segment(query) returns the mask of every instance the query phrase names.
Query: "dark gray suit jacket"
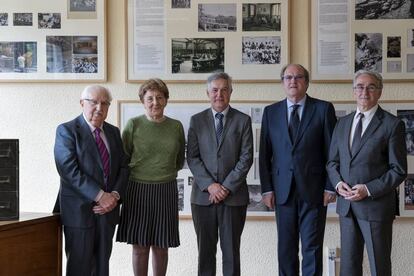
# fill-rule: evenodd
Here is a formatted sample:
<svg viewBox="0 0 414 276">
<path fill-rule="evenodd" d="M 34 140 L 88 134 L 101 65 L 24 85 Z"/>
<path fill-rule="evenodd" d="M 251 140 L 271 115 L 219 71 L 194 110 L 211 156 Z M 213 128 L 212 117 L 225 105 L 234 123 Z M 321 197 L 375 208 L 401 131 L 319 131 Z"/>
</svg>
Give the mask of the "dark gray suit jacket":
<svg viewBox="0 0 414 276">
<path fill-rule="evenodd" d="M 94 214 L 92 210 L 95 203 L 95 199 L 100 189 L 104 189 L 104 184 L 103 167 L 97 145 L 88 125 L 82 115 L 80 115 L 72 121 L 59 125 L 56 132 L 56 136 L 54 152 L 56 166 L 60 176 L 60 184 L 59 201 L 62 224 L 71 227 L 90 227 L 94 225 Z M 107 185 L 110 191 L 116 191 L 123 197 L 128 177 L 128 162 L 123 150 L 123 145 L 118 128 L 105 122 L 104 121 L 103 129 L 110 148 L 110 173 Z M 108 222 L 112 224 L 118 223 L 119 219 L 119 206 L 105 215 Z"/>
<path fill-rule="evenodd" d="M 334 130 L 327 167 L 328 174 L 333 185 L 337 185 L 341 181 L 343 181 L 351 186 L 358 184 L 365 184 L 372 196 L 356 202 L 352 202 L 339 196 L 337 203 L 337 213 L 342 216 L 347 215 L 351 207 L 355 216 L 359 219 L 370 221 L 385 221 L 394 219 L 396 212 L 396 192 L 395 188 L 403 182 L 407 173 L 407 155 L 405 143 L 405 128 L 403 122 L 393 115 L 385 111 L 379 107 L 363 135 L 360 147 L 355 155 L 351 156 L 349 145 L 350 134 L 355 111 L 339 120 Z"/>
<path fill-rule="evenodd" d="M 224 204 L 232 206 L 241 206 L 249 204 L 249 196 L 246 181 L 247 174 L 252 164 L 253 158 L 253 137 L 250 116 L 230 107 L 226 117 L 221 143 L 217 146 L 215 126 L 212 110 L 208 109 L 192 116 L 188 133 L 187 158 L 189 167 L 194 176 L 194 180 L 192 188 L 191 203 L 205 206 L 210 205 L 209 196 L 207 189 L 209 185 L 216 182 L 222 184 L 230 191 L 230 195 L 225 199 Z"/>
</svg>

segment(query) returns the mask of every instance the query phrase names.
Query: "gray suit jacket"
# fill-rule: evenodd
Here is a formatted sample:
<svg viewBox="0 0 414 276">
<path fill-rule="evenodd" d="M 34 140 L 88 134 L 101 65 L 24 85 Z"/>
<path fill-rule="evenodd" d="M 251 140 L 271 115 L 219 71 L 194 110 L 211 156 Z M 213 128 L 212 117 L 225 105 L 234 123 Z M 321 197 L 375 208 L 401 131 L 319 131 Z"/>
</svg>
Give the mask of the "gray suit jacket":
<svg viewBox="0 0 414 276">
<path fill-rule="evenodd" d="M 60 176 L 60 190 L 57 204 L 61 214 L 62 224 L 73 227 L 90 227 L 94 225 L 94 219 L 95 215 L 92 210 L 95 203 L 95 199 L 100 189 L 104 189 L 104 184 L 103 167 L 97 145 L 88 125 L 82 115 L 80 115 L 72 121 L 59 125 L 56 132 L 56 137 L 54 151 L 56 166 Z M 123 197 L 128 177 L 128 162 L 123 150 L 123 145 L 118 128 L 109 124 L 104 122 L 103 129 L 110 148 L 110 174 L 107 184 L 109 191 L 116 191 Z M 119 206 L 105 215 L 107 222 L 114 225 L 119 222 Z"/>
<path fill-rule="evenodd" d="M 356 202 L 352 202 L 339 196 L 337 203 L 337 213 L 341 216 L 346 216 L 351 208 L 354 214 L 357 218 L 369 221 L 388 221 L 394 219 L 396 212 L 396 192 L 395 188 L 403 182 L 407 173 L 407 156 L 405 142 L 405 128 L 403 122 L 391 114 L 379 107 L 363 135 L 360 147 L 355 155 L 351 156 L 349 145 L 349 140 L 353 119 L 355 112 L 352 113 L 340 119 L 335 128 L 330 149 L 329 160 L 327 164 L 327 170 L 330 179 L 334 186 L 342 180 L 352 186 L 356 184 L 365 184 L 372 196 Z"/>
<path fill-rule="evenodd" d="M 232 206 L 241 206 L 249 204 L 249 196 L 246 181 L 247 174 L 252 164 L 253 158 L 253 137 L 250 116 L 230 107 L 225 122 L 221 143 L 217 146 L 215 126 L 212 110 L 208 109 L 192 116 L 188 133 L 187 157 L 188 165 L 194 176 L 194 180 L 192 188 L 191 202 L 198 205 L 210 206 L 209 195 L 207 189 L 209 185 L 216 182 L 222 184 L 230 191 L 230 195 L 225 199 L 224 204 Z"/>
</svg>

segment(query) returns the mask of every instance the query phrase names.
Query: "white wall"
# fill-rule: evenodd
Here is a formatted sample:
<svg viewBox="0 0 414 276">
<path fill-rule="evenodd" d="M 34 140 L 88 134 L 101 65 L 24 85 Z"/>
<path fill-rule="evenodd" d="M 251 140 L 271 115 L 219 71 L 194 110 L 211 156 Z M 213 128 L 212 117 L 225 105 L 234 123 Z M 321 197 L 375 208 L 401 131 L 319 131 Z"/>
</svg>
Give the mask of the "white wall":
<svg viewBox="0 0 414 276">
<path fill-rule="evenodd" d="M 58 189 L 59 181 L 53 158 L 53 148 L 56 125 L 80 115 L 79 96 L 85 84 L 67 83 L 54 84 L 28 83 L 0 83 L 0 138 L 20 138 L 20 206 L 22 211 L 51 212 Z M 110 107 L 109 122 L 117 124 L 117 100 L 128 100 L 137 99 L 137 91 L 139 84 L 125 84 L 125 59 L 124 2 L 120 0 L 108 0 L 108 82 L 104 84 L 110 88 L 114 97 L 114 104 Z M 276 238 L 276 228 L 273 220 L 257 221 L 250 220 L 246 224 L 242 239 L 241 257 L 242 261 L 242 274 L 247 276 L 276 275 L 277 271 Z M 197 257 L 197 249 L 195 236 L 191 219 L 180 221 L 181 246 L 176 249 L 171 249 L 168 275 L 179 276 L 187 276 L 196 275 Z M 306 46 L 309 42 L 309 28 L 307 23 L 309 3 L 307 0 L 291 0 L 291 61 L 301 63 L 309 68 L 309 50 Z M 414 264 L 411 257 L 414 251 L 413 232 L 414 219 L 398 219 L 394 225 L 393 262 L 393 275 L 414 275 Z M 280 84 L 234 84 L 233 100 L 279 100 L 284 97 Z M 330 83 L 328 84 L 311 84 L 309 91 L 310 95 L 329 100 L 352 100 L 351 83 Z M 114 248 L 111 264 L 111 275 L 132 275 L 130 260 L 131 250 L 130 246 L 117 243 Z M 194 100 L 205 99 L 205 84 L 170 84 L 171 100 Z M 413 83 L 397 84 L 385 84 L 383 98 L 390 100 L 414 99 L 412 92 Z M 325 246 L 339 247 L 339 229 L 337 219 L 329 219 L 326 227 Z M 368 266 L 365 262 L 363 275 L 369 275 Z M 218 257 L 218 271 L 221 271 L 220 265 L 221 261 Z"/>
</svg>

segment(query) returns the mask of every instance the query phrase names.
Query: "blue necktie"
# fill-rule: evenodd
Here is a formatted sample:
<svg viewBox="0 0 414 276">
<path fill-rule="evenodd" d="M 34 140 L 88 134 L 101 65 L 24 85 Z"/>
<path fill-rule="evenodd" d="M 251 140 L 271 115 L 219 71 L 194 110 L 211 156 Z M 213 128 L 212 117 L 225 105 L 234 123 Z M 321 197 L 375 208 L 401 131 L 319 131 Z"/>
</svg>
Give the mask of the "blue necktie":
<svg viewBox="0 0 414 276">
<path fill-rule="evenodd" d="M 217 144 L 219 144 L 221 140 L 223 131 L 223 119 L 224 115 L 221 113 L 217 113 L 216 112 L 215 117 L 218 121 L 216 127 L 216 134 Z"/>
<path fill-rule="evenodd" d="M 292 106 L 292 111 L 290 116 L 289 127 L 288 125 L 289 131 L 289 133 L 292 143 L 295 141 L 299 126 L 300 122 L 298 111 L 298 107 L 299 109 L 300 105 L 296 104 Z"/>
</svg>

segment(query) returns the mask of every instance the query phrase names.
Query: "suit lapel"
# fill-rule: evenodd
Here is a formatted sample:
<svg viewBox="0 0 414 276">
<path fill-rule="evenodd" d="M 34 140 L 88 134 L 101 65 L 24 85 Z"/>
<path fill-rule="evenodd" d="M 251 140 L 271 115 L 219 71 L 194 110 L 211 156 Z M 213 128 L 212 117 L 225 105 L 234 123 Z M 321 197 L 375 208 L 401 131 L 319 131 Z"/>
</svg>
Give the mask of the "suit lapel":
<svg viewBox="0 0 414 276">
<path fill-rule="evenodd" d="M 231 126 L 234 113 L 233 109 L 230 106 L 226 116 L 224 127 L 222 135 L 222 138 L 220 142 L 219 140 L 219 146 L 218 144 L 217 150 L 220 150 L 221 145 L 222 145 L 226 135 L 228 133 L 229 129 Z M 214 128 L 214 132 L 215 134 L 215 130 Z"/>
<path fill-rule="evenodd" d="M 302 114 L 302 118 L 300 122 L 299 129 L 297 134 L 296 139 L 293 143 L 294 147 L 295 147 L 302 137 L 309 124 L 310 123 L 315 111 L 315 107 L 314 102 L 313 102 L 311 97 L 307 96 L 306 103 L 305 101 L 304 109 Z"/>
<path fill-rule="evenodd" d="M 114 134 L 109 127 L 108 127 L 106 122 L 104 122 L 103 129 L 109 149 L 109 156 L 110 168 L 110 172 L 114 171 L 112 167 L 113 164 L 112 159 L 112 153 L 113 155 L 116 151 L 115 145 L 114 143 L 115 139 Z"/>
<path fill-rule="evenodd" d="M 286 137 L 286 138 L 292 146 L 293 144 L 293 143 L 290 138 L 288 127 L 288 116 L 287 105 L 287 101 L 286 99 L 281 102 L 281 106 L 277 109 L 275 111 L 274 117 L 271 122 L 275 121 L 275 124 L 277 124 L 276 122 L 281 122 L 280 129 L 277 131 L 281 131 L 281 137 Z M 278 119 L 280 118 L 284 118 L 282 120 Z"/>
<path fill-rule="evenodd" d="M 210 137 L 211 143 L 216 151 L 217 147 L 218 149 L 216 134 L 214 117 L 211 108 L 209 108 L 205 113 L 205 121 L 207 122 L 208 132 L 207 132 Z"/>
<path fill-rule="evenodd" d="M 82 142 L 83 140 L 85 144 L 85 148 L 96 160 L 96 161 L 99 165 L 103 173 L 103 165 L 101 160 L 99 151 L 96 144 L 95 140 L 89 126 L 81 114 L 78 118 L 79 135 L 82 137 Z"/>
</svg>

